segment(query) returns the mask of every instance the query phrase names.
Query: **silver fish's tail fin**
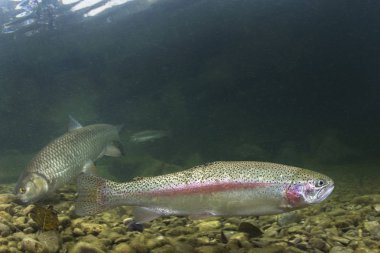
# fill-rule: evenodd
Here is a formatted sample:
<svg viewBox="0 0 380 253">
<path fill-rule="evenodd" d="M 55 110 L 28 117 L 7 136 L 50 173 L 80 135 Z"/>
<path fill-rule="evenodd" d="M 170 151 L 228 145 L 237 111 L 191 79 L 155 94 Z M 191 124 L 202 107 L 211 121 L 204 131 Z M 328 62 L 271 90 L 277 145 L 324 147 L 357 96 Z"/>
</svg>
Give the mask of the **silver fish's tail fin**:
<svg viewBox="0 0 380 253">
<path fill-rule="evenodd" d="M 75 203 L 75 213 L 80 216 L 93 215 L 104 211 L 110 207 L 107 204 L 107 197 L 109 190 L 110 192 L 109 185 L 106 183 L 110 181 L 105 179 L 91 175 L 88 173 L 83 173 L 78 176 L 77 182 L 77 186 L 78 196 Z"/>
</svg>

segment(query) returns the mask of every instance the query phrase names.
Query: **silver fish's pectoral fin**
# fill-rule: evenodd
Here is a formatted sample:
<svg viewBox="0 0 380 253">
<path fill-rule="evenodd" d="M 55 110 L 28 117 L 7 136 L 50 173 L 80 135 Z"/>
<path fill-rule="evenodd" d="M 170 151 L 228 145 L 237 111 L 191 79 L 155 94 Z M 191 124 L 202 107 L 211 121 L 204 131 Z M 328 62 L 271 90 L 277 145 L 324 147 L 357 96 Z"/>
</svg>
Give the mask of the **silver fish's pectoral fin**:
<svg viewBox="0 0 380 253">
<path fill-rule="evenodd" d="M 106 146 L 106 147 L 102 153 L 102 155 L 104 155 L 114 157 L 119 157 L 123 155 L 124 155 L 124 151 L 121 143 L 119 142 L 114 141 Z"/>
<path fill-rule="evenodd" d="M 134 222 L 140 224 L 148 222 L 157 218 L 161 216 L 162 214 L 159 212 L 157 210 L 143 207 L 134 207 L 133 210 L 134 218 Z"/>
<path fill-rule="evenodd" d="M 82 125 L 75 119 L 70 115 L 69 116 L 69 121 L 68 130 L 69 132 L 74 130 L 77 129 L 82 128 Z"/>
<path fill-rule="evenodd" d="M 90 160 L 86 162 L 82 169 L 82 172 L 85 173 L 90 173 L 88 174 L 96 175 L 97 170 L 95 164 L 94 165 L 93 161 Z"/>
</svg>

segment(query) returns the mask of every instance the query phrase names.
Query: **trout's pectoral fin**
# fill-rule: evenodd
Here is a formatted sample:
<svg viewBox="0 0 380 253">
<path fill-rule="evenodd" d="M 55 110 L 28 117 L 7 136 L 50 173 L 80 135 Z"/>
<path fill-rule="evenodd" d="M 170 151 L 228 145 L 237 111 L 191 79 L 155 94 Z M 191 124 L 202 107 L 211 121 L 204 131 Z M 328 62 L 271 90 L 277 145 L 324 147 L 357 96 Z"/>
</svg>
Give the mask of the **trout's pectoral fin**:
<svg viewBox="0 0 380 253">
<path fill-rule="evenodd" d="M 139 223 L 140 224 L 148 222 L 157 218 L 161 216 L 161 213 L 158 211 L 157 210 L 143 207 L 134 207 L 133 209 L 134 221 L 135 223 Z"/>
<path fill-rule="evenodd" d="M 124 151 L 121 143 L 115 141 L 107 145 L 102 153 L 102 155 L 104 155 L 114 157 L 118 157 L 124 155 Z"/>
<path fill-rule="evenodd" d="M 86 162 L 82 169 L 82 172 L 87 173 L 94 175 L 98 174 L 96 172 L 97 170 L 95 164 L 94 165 L 93 161 L 90 160 Z"/>
</svg>

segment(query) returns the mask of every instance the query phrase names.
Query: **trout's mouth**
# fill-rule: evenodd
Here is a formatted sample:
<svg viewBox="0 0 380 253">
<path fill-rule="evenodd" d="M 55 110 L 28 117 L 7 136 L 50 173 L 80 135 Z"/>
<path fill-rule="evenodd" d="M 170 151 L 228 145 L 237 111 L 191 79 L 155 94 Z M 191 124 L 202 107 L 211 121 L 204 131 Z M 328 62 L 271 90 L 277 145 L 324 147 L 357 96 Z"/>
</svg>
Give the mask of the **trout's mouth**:
<svg viewBox="0 0 380 253">
<path fill-rule="evenodd" d="M 331 185 L 327 185 L 321 189 L 320 190 L 317 195 L 317 203 L 319 203 L 326 199 L 332 192 L 334 188 L 334 184 L 329 184 Z"/>
</svg>

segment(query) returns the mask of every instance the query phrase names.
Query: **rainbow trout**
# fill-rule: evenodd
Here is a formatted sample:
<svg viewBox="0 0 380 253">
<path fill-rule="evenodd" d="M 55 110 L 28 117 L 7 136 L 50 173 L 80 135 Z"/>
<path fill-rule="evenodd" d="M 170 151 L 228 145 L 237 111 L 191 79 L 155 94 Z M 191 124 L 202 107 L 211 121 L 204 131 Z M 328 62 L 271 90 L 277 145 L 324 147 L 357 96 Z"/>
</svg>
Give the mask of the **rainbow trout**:
<svg viewBox="0 0 380 253">
<path fill-rule="evenodd" d="M 70 121 L 69 132 L 53 140 L 38 153 L 29 163 L 17 182 L 15 189 L 16 198 L 25 203 L 30 203 L 38 201 L 53 191 L 71 181 L 82 172 L 87 172 L 94 166 L 93 162 L 104 155 L 115 156 L 121 155 L 118 133 L 121 127 L 104 124 L 96 124 L 83 127 L 75 120 L 70 117 Z"/>
<path fill-rule="evenodd" d="M 284 165 L 265 162 L 237 161 L 221 161 L 195 167 L 189 170 L 153 177 L 147 177 L 125 183 L 118 183 L 86 174 L 81 174 L 78 178 L 78 197 L 76 201 L 76 214 L 81 215 L 92 215 L 103 211 L 109 208 L 124 205 L 133 206 L 136 223 L 143 223 L 160 216 L 177 215 L 187 215 L 197 219 L 212 216 L 237 216 L 277 214 L 297 209 L 321 202 L 328 197 L 334 188 L 333 180 L 322 174 L 310 170 Z"/>
</svg>

